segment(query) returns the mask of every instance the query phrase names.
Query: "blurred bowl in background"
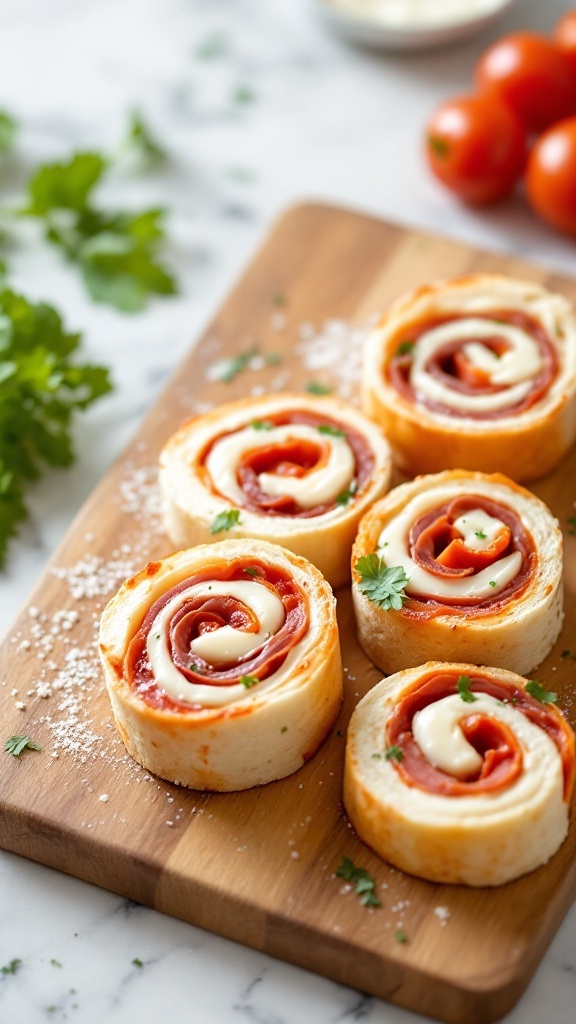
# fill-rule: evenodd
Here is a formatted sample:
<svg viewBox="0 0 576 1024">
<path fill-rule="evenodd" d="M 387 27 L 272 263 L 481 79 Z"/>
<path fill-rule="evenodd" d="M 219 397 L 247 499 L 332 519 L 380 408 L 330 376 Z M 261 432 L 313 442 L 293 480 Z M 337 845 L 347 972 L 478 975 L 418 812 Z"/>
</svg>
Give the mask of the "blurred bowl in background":
<svg viewBox="0 0 576 1024">
<path fill-rule="evenodd" d="M 309 4 L 329 27 L 350 41 L 368 47 L 395 50 L 416 50 L 445 45 L 465 38 L 479 31 L 496 19 L 519 0 L 307 0 Z"/>
</svg>

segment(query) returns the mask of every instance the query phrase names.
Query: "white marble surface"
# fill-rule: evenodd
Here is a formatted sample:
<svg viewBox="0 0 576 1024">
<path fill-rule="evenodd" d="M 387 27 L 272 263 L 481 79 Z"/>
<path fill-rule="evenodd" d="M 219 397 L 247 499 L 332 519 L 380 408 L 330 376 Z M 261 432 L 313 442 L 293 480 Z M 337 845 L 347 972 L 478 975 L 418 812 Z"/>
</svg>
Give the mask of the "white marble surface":
<svg viewBox="0 0 576 1024">
<path fill-rule="evenodd" d="M 68 325 L 85 329 L 85 354 L 112 365 L 117 390 L 77 424 L 78 463 L 70 472 L 48 476 L 31 494 L 32 517 L 13 549 L 0 583 L 1 619 L 6 626 L 83 500 L 135 429 L 161 385 L 220 302 L 272 220 L 286 204 L 310 197 L 343 203 L 500 250 L 519 252 L 568 272 L 575 270 L 574 245 L 554 236 L 532 219 L 520 203 L 479 215 L 459 208 L 427 178 L 419 156 L 420 130 L 427 112 L 440 97 L 467 90 L 475 56 L 494 32 L 452 50 L 402 57 L 355 51 L 325 32 L 300 0 L 0 0 L 0 103 L 23 120 L 18 159 L 4 167 L 5 194 L 37 161 L 66 154 L 74 147 L 112 147 L 122 133 L 127 108 L 137 104 L 172 154 L 170 168 L 136 180 L 118 173 L 106 189 L 111 202 L 160 202 L 171 206 L 170 258 L 183 286 L 179 298 L 153 303 L 144 314 L 130 318 L 89 303 L 74 273 L 29 230 L 12 248 L 13 283 L 30 294 L 50 299 L 65 311 Z M 326 1024 L 357 1019 L 373 1024 L 411 1024 L 422 1019 L 9 854 L 0 853 L 0 966 L 20 957 L 23 965 L 16 975 L 0 975 L 0 1021 L 152 1024 L 166 1013 L 200 1024 Z M 573 906 L 524 998 L 506 1020 L 508 1024 L 571 1024 L 576 1003 L 576 910 Z M 525 0 L 500 25 L 544 28 L 571 4 Z M 198 47 L 217 33 L 223 39 L 223 53 L 209 61 L 197 58 Z M 254 102 L 239 106 L 231 96 L 243 84 L 253 90 Z M 250 171 L 248 182 L 234 179 L 234 168 Z"/>
</svg>

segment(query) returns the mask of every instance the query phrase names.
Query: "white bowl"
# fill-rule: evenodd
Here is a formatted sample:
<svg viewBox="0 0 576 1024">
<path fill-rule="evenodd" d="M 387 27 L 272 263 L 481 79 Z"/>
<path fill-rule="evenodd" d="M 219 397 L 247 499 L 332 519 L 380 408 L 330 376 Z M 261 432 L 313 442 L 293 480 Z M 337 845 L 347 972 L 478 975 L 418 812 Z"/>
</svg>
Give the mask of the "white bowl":
<svg viewBox="0 0 576 1024">
<path fill-rule="evenodd" d="M 352 42 L 375 48 L 402 50 L 415 50 L 440 46 L 463 39 L 481 30 L 514 4 L 518 0 L 307 0 L 329 27 Z"/>
</svg>

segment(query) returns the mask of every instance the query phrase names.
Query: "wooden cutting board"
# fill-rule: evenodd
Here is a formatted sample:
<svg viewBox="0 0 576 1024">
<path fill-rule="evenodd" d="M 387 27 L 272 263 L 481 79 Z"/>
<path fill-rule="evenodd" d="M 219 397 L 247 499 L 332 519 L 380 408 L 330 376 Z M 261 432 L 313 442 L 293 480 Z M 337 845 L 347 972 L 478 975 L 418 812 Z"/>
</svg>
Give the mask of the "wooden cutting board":
<svg viewBox="0 0 576 1024">
<path fill-rule="evenodd" d="M 353 393 L 361 332 L 347 328 L 342 320 L 358 325 L 400 293 L 430 279 L 477 270 L 503 271 L 537 280 L 576 299 L 576 284 L 514 259 L 477 252 L 467 246 L 325 206 L 304 204 L 289 211 L 280 221 L 223 308 L 145 420 L 137 436 L 82 509 L 1 650 L 0 737 L 27 734 L 43 748 L 16 758 L 1 752 L 0 844 L 9 849 L 231 938 L 390 1001 L 447 1021 L 470 1024 L 495 1020 L 509 1010 L 523 991 L 576 892 L 576 828 L 549 865 L 496 891 L 436 886 L 392 870 L 355 837 L 341 807 L 341 783 L 345 730 L 353 705 L 381 676 L 358 648 L 348 592 L 337 593 L 347 698 L 337 728 L 312 761 L 290 778 L 250 792 L 228 795 L 200 794 L 161 782 L 134 765 L 117 739 L 95 654 L 94 639 L 99 612 L 122 579 L 149 559 L 167 554 L 170 547 L 159 526 L 154 475 L 158 450 L 183 418 L 206 407 L 260 389 L 303 388 L 312 378 Z M 563 635 L 537 675 L 573 714 L 576 661 L 560 654 L 572 644 L 576 595 L 576 537 L 566 536 L 566 623 Z M 568 533 L 567 517 L 574 514 L 575 455 L 534 489 L 551 507 Z M 373 874 L 383 907 L 367 910 L 334 873 L 344 854 Z M 225 366 L 217 360 L 253 352 L 252 360 Z M 233 381 L 207 380 L 225 368 Z"/>
</svg>

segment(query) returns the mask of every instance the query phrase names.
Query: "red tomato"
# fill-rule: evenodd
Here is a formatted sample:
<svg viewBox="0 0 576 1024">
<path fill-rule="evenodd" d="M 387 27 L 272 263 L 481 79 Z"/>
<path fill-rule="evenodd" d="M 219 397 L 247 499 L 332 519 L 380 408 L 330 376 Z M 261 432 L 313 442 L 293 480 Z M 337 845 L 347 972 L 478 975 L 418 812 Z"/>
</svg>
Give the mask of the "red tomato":
<svg viewBox="0 0 576 1024">
<path fill-rule="evenodd" d="M 493 202 L 508 194 L 524 170 L 526 159 L 526 135 L 517 118 L 507 106 L 496 99 L 483 95 L 472 95 L 449 100 L 439 107 L 431 117 L 426 130 L 426 149 L 429 165 L 438 179 L 467 203 L 477 205 Z"/>
<path fill-rule="evenodd" d="M 573 75 L 576 81 L 576 8 L 566 14 L 557 24 L 554 31 L 553 38 L 555 45 L 565 54 L 569 61 L 571 66 Z"/>
<path fill-rule="evenodd" d="M 535 33 L 520 32 L 504 37 L 495 43 L 483 54 L 476 67 L 475 78 L 477 87 L 504 100 L 516 113 L 528 131 L 541 132 L 553 123 L 576 112 L 576 88 L 568 57 L 546 38 Z"/>
<path fill-rule="evenodd" d="M 526 176 L 526 189 L 530 203 L 537 213 L 560 231 L 576 235 L 576 116 L 557 123 L 538 139 L 530 155 Z"/>
</svg>

